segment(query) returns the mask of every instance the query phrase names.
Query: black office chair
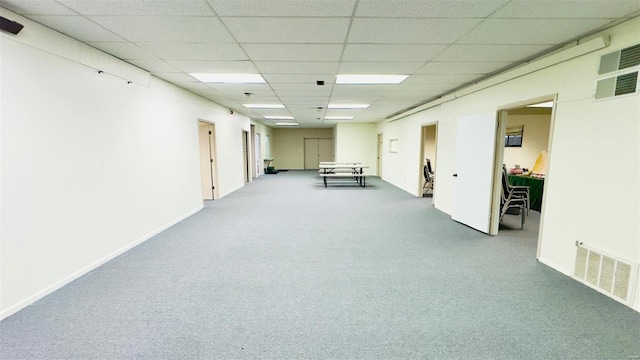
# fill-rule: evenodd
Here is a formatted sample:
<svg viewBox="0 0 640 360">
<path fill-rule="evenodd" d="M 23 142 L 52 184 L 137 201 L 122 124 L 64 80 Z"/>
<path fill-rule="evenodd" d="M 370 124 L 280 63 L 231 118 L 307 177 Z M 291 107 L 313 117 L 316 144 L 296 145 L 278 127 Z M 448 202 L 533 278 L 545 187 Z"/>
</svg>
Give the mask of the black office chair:
<svg viewBox="0 0 640 360">
<path fill-rule="evenodd" d="M 423 166 L 424 185 L 423 186 L 423 197 L 433 193 L 434 185 L 435 175 L 432 169 L 430 159 L 426 159 L 426 165 Z"/>
</svg>

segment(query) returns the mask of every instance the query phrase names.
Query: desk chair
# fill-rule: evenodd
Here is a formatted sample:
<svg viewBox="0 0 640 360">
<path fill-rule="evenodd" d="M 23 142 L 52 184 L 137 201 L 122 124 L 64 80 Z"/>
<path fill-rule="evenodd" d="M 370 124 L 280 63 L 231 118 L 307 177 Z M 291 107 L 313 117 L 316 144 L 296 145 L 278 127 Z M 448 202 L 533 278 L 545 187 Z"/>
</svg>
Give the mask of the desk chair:
<svg viewBox="0 0 640 360">
<path fill-rule="evenodd" d="M 530 197 L 530 186 L 521 186 L 513 185 L 509 184 L 508 178 L 508 174 L 505 163 L 502 165 L 503 171 L 502 170 L 504 182 L 506 180 L 507 191 L 514 194 L 514 196 L 526 198 L 526 204 L 527 216 L 530 211 L 531 202 Z"/>
<path fill-rule="evenodd" d="M 424 182 L 423 189 L 423 197 L 427 195 L 430 191 L 432 195 L 433 193 L 434 183 L 435 177 L 434 173 L 431 167 L 431 164 L 430 159 L 426 159 L 426 165 L 423 166 L 423 173 L 425 184 Z"/>
<path fill-rule="evenodd" d="M 523 225 L 525 221 L 525 210 L 529 205 L 528 199 L 521 194 L 517 194 L 509 190 L 509 185 L 506 176 L 502 176 L 502 189 L 501 193 L 500 214 L 500 222 L 507 213 L 510 210 L 516 209 L 521 217 L 520 221 L 521 223 L 520 229 L 523 229 Z"/>
</svg>

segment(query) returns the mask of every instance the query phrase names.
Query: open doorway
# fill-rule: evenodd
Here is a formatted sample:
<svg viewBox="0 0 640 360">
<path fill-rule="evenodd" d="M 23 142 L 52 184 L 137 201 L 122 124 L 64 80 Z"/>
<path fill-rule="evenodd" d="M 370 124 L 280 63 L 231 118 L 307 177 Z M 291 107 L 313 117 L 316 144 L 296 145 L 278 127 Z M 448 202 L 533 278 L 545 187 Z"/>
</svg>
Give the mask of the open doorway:
<svg viewBox="0 0 640 360">
<path fill-rule="evenodd" d="M 377 158 L 376 171 L 376 175 L 381 178 L 382 178 L 382 160 L 383 142 L 382 144 L 383 138 L 383 134 L 379 133 L 381 134 L 377 134 Z"/>
<path fill-rule="evenodd" d="M 509 187 L 521 187 L 526 190 L 528 199 L 524 213 L 509 210 L 500 218 L 502 211 L 500 213 L 497 231 L 522 231 L 524 236 L 534 238 L 538 241 L 543 210 L 544 183 L 548 177 L 547 167 L 551 154 L 550 148 L 551 143 L 555 101 L 554 97 L 541 98 L 503 109 L 499 113 L 499 125 L 496 147 L 496 184 L 495 190 L 501 197 L 505 193 L 501 182 L 504 176 Z"/>
<path fill-rule="evenodd" d="M 201 180 L 202 196 L 204 200 L 214 200 L 216 198 L 216 173 L 215 169 L 216 165 L 215 156 L 215 129 L 214 124 L 200 121 L 198 123 L 200 158 Z"/>
<path fill-rule="evenodd" d="M 250 145 L 249 132 L 244 130 L 242 132 L 243 159 L 243 163 L 244 179 L 245 184 L 251 181 L 250 156 Z"/>
<path fill-rule="evenodd" d="M 421 160 L 420 173 L 422 177 L 421 185 L 421 189 L 420 191 L 423 197 L 433 197 L 435 188 L 435 171 L 437 135 L 437 124 L 423 126 L 421 130 Z"/>
</svg>

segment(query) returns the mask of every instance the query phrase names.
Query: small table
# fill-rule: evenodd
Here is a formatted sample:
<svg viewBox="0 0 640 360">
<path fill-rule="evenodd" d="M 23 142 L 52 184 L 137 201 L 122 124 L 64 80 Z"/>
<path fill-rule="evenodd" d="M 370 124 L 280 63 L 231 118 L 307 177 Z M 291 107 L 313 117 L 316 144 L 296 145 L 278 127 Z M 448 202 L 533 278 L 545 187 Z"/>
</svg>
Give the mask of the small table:
<svg viewBox="0 0 640 360">
<path fill-rule="evenodd" d="M 537 178 L 526 175 L 511 175 L 511 173 L 508 177 L 510 185 L 521 186 L 529 186 L 531 206 L 531 210 L 541 211 L 544 182 L 544 178 Z"/>
</svg>

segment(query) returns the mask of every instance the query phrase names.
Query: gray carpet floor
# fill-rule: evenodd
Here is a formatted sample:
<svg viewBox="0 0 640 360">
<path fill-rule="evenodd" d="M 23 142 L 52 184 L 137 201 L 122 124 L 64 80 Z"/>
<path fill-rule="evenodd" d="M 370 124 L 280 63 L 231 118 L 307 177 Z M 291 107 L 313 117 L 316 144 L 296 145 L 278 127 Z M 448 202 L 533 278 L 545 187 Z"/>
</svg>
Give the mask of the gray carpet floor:
<svg viewBox="0 0 640 360">
<path fill-rule="evenodd" d="M 325 189 L 315 171 L 292 171 L 262 176 L 224 199 L 208 202 L 203 210 L 0 323 L 0 359 L 528 359 L 640 359 L 640 314 L 535 261 L 537 213 L 528 216 L 525 231 L 511 230 L 508 218 L 499 236 L 487 236 L 455 222 L 432 206 L 430 198 L 417 198 L 376 178 L 369 178 L 365 189 L 337 180 Z"/>
</svg>

